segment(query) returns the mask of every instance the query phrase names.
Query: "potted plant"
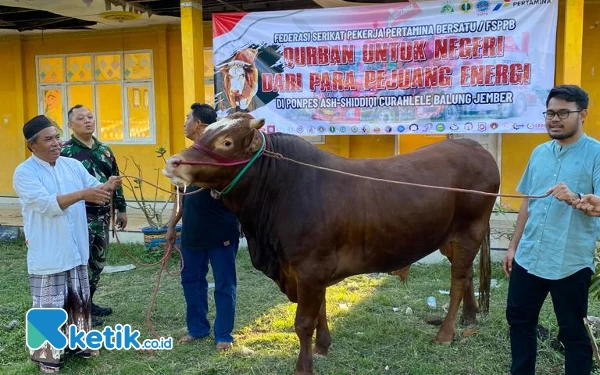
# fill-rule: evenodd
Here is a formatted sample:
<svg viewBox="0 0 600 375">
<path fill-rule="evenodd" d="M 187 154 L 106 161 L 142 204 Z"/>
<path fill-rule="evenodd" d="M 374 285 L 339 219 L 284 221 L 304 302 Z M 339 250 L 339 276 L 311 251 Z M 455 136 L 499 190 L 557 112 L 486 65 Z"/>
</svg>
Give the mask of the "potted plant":
<svg viewBox="0 0 600 375">
<path fill-rule="evenodd" d="M 144 236 L 144 243 L 147 250 L 154 250 L 164 246 L 169 217 L 164 217 L 164 212 L 173 200 L 173 195 L 169 195 L 168 199 L 163 202 L 158 202 L 158 189 L 155 188 L 155 192 L 152 201 L 144 193 L 143 188 L 144 182 L 142 166 L 134 160 L 134 157 L 125 157 L 125 165 L 122 170 L 124 175 L 128 175 L 127 170 L 130 162 L 136 170 L 135 174 L 138 178 L 123 178 L 123 185 L 131 194 L 136 204 L 135 208 L 140 209 L 149 225 L 141 229 Z M 162 158 L 165 163 L 167 162 L 164 156 L 167 151 L 164 147 L 160 147 L 155 150 L 158 158 Z M 153 168 L 156 172 L 156 178 L 154 184 L 158 186 L 161 173 L 161 168 Z M 177 225 L 176 230 L 178 235 L 177 240 L 178 245 L 180 241 L 181 225 Z"/>
</svg>

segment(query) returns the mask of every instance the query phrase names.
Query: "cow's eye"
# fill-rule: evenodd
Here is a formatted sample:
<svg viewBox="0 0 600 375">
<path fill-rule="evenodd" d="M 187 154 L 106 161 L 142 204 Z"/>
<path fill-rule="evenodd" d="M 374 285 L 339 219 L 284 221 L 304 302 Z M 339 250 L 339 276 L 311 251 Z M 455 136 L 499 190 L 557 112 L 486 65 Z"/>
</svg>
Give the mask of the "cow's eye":
<svg viewBox="0 0 600 375">
<path fill-rule="evenodd" d="M 227 141 L 224 142 L 224 146 L 229 147 L 232 145 L 232 142 L 227 140 Z"/>
</svg>

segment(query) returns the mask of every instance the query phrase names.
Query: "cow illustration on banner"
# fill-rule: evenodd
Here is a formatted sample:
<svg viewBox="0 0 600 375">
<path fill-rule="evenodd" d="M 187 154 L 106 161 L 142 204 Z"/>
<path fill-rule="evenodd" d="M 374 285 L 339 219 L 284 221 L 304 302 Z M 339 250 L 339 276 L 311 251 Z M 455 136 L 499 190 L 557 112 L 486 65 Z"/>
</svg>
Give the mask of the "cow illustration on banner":
<svg viewBox="0 0 600 375">
<path fill-rule="evenodd" d="M 513 1 L 509 2 L 469 1 L 446 0 L 353 7 L 270 12 L 217 14 L 213 15 L 216 108 L 221 117 L 240 110 L 267 119 L 268 129 L 300 135 L 404 134 L 491 133 L 528 133 L 545 132 L 543 114 L 546 96 L 554 83 L 555 46 L 558 0 Z"/>
</svg>

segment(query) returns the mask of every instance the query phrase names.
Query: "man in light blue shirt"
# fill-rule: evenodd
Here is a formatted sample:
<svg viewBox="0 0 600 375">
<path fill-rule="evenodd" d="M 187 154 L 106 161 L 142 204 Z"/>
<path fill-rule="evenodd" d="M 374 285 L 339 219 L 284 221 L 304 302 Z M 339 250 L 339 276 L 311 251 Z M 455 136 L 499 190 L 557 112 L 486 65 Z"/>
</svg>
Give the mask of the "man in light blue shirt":
<svg viewBox="0 0 600 375">
<path fill-rule="evenodd" d="M 511 375 L 534 375 L 537 349 L 536 328 L 540 310 L 549 292 L 550 293 L 559 326 L 559 339 L 565 347 L 565 375 L 587 375 L 591 374 L 592 358 L 591 342 L 583 323 L 583 318 L 587 315 L 589 286 L 594 267 L 593 261 L 596 242 L 596 219 L 573 207 L 583 194 L 600 194 L 600 143 L 584 134 L 583 124 L 587 116 L 588 94 L 578 86 L 563 85 L 552 88 L 547 99 L 545 116 L 547 132 L 553 140 L 540 145 L 534 150 L 517 190 L 525 195 L 542 195 L 548 192 L 553 195 L 542 199 L 524 199 L 518 215 L 515 232 L 503 262 L 504 272 L 510 277 L 506 316 L 510 327 L 512 361 Z"/>
<path fill-rule="evenodd" d="M 33 118 L 24 125 L 23 131 L 27 144 L 33 155 L 16 168 L 13 178 L 13 186 L 20 199 L 27 249 L 27 262 L 30 287 L 34 308 L 63 308 L 68 316 L 65 328 L 74 323 L 80 331 L 89 331 L 91 327 L 91 305 L 87 269 L 89 253 L 87 218 L 84 201 L 105 205 L 110 199 L 111 192 L 121 185 L 120 177 L 112 177 L 103 185 L 90 175 L 81 163 L 74 159 L 60 157 L 62 143 L 58 131 L 47 117 L 41 115 Z M 54 348 L 46 341 L 40 348 L 30 351 L 31 359 L 38 363 L 43 373 L 58 372 L 64 351 Z M 81 350 L 77 355 L 87 357 L 93 354 L 91 350 Z"/>
</svg>

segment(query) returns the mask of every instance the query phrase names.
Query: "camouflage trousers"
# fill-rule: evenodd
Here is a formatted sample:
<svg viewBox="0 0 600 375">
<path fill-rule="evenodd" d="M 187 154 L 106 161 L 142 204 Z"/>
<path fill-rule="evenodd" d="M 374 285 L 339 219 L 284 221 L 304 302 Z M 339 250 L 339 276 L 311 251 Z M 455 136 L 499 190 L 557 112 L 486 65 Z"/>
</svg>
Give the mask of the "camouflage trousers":
<svg viewBox="0 0 600 375">
<path fill-rule="evenodd" d="M 89 259 L 88 263 L 89 269 L 89 279 L 90 291 L 93 294 L 97 287 L 100 279 L 100 275 L 104 268 L 106 260 L 106 256 L 109 237 L 109 222 L 110 214 L 94 214 L 88 213 L 87 218 L 89 234 Z"/>
</svg>

